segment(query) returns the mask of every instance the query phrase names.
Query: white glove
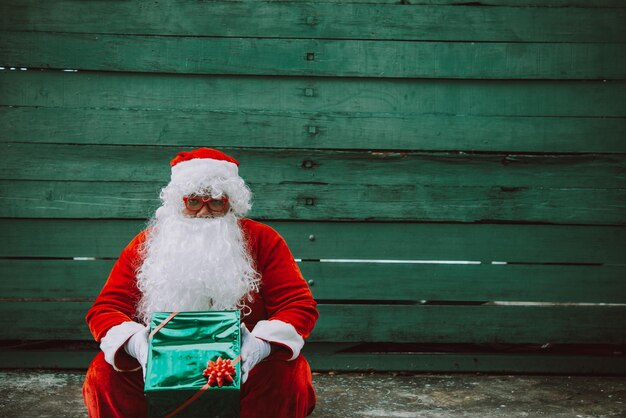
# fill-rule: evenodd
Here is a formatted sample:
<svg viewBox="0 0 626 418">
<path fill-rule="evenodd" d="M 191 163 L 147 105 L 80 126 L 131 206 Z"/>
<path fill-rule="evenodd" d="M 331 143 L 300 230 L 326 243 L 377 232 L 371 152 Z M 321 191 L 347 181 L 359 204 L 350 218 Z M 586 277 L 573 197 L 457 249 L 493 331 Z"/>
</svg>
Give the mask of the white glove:
<svg viewBox="0 0 626 418">
<path fill-rule="evenodd" d="M 138 360 L 142 368 L 143 376 L 145 381 L 146 370 L 146 366 L 148 354 L 149 345 L 148 344 L 148 334 L 149 328 L 146 326 L 144 329 L 137 332 L 130 337 L 124 346 L 125 351 L 130 355 Z"/>
<path fill-rule="evenodd" d="M 270 343 L 256 337 L 249 332 L 246 326 L 242 322 L 241 327 L 241 374 L 242 372 L 241 382 L 245 383 L 248 377 L 249 372 L 260 362 L 268 356 L 271 352 L 271 347 Z"/>
</svg>

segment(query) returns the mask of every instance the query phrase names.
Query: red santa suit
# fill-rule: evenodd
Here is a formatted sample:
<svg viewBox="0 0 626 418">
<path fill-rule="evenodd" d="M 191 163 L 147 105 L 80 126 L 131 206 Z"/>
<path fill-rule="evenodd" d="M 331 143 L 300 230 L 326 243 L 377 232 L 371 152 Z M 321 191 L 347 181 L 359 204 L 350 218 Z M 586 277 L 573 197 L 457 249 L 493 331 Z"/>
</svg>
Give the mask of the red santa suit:
<svg viewBox="0 0 626 418">
<path fill-rule="evenodd" d="M 313 328 L 318 315 L 311 293 L 294 259 L 283 238 L 268 225 L 242 218 L 239 222 L 260 279 L 259 292 L 254 294 L 252 302 L 245 303 L 250 309 L 242 310 L 242 319 L 246 326 L 256 337 L 281 347 L 252 369 L 241 390 L 241 417 L 299 417 L 308 415 L 315 405 L 315 394 L 312 386 L 310 369 L 300 350 Z M 146 417 L 142 372 L 138 362 L 121 348 L 138 325 L 137 305 L 141 297 L 137 284 L 136 271 L 142 260 L 138 249 L 147 237 L 144 230 L 122 252 L 101 292 L 85 318 L 96 341 L 107 340 L 88 370 L 83 389 L 84 399 L 91 417 Z"/>
</svg>

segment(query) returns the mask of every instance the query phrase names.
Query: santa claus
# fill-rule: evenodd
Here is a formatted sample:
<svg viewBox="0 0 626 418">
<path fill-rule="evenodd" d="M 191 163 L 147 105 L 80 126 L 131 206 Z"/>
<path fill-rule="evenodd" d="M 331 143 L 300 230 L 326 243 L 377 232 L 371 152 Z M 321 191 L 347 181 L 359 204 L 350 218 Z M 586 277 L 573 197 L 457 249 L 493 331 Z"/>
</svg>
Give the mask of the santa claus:
<svg viewBox="0 0 626 418">
<path fill-rule="evenodd" d="M 242 379 L 240 411 L 242 417 L 304 417 L 313 410 L 315 398 L 309 365 L 300 352 L 318 317 L 315 302 L 284 240 L 269 226 L 244 218 L 251 206 L 251 193 L 238 172 L 239 162 L 215 149 L 203 148 L 179 153 L 171 162 L 171 181 L 161 192 L 162 205 L 156 212 L 148 228 L 133 239 L 122 252 L 101 292 L 87 314 L 87 323 L 101 350 L 88 369 L 83 389 L 84 398 L 90 417 L 141 417 L 147 415 L 143 386 L 148 347 L 147 324 L 152 313 L 162 311 L 240 310 L 243 324 L 242 329 L 241 365 Z"/>
</svg>

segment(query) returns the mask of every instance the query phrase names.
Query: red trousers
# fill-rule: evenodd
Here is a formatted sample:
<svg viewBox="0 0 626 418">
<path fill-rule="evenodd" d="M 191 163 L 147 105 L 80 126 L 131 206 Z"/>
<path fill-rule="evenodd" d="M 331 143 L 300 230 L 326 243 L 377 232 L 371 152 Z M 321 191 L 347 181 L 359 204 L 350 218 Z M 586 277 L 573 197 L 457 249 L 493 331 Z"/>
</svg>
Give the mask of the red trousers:
<svg viewBox="0 0 626 418">
<path fill-rule="evenodd" d="M 247 381 L 241 388 L 240 416 L 244 418 L 261 417 L 276 418 L 293 418 L 304 417 L 311 413 L 315 405 L 315 397 L 309 365 L 304 357 L 300 356 L 292 361 L 276 360 L 270 359 L 256 365 L 250 373 Z M 147 416 L 147 407 L 143 392 L 143 381 L 142 372 L 116 372 L 105 360 L 101 351 L 95 358 L 88 369 L 83 388 L 83 396 L 90 417 L 123 418 L 141 418 Z"/>
</svg>

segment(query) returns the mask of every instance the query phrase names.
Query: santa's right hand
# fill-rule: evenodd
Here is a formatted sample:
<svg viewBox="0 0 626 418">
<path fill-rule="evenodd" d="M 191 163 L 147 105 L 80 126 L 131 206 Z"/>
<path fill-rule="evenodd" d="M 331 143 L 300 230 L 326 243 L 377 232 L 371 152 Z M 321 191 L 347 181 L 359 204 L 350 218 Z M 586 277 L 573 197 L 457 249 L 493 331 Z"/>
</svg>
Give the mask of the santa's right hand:
<svg viewBox="0 0 626 418">
<path fill-rule="evenodd" d="M 146 370 L 146 366 L 149 348 L 148 343 L 148 334 L 149 328 L 146 326 L 144 329 L 137 332 L 131 336 L 125 344 L 124 348 L 127 353 L 133 357 L 138 360 L 142 368 L 144 379 L 145 379 Z"/>
</svg>

